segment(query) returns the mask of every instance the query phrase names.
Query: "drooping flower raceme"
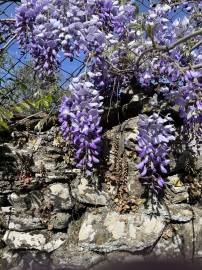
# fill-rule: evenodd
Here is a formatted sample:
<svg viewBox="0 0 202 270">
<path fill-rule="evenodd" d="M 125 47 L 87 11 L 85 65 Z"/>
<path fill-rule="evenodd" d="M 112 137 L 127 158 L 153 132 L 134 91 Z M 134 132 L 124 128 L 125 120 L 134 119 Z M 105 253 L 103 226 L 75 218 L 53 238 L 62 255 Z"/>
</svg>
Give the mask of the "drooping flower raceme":
<svg viewBox="0 0 202 270">
<path fill-rule="evenodd" d="M 145 179 L 147 184 L 154 190 L 164 187 L 165 183 L 164 175 L 168 173 L 168 166 L 170 161 L 168 156 L 170 148 L 169 143 L 175 139 L 174 132 L 175 130 L 171 120 L 173 119 L 168 116 L 164 117 L 164 118 L 155 113 L 150 116 L 142 115 L 140 116 L 139 127 L 139 133 L 137 138 L 138 144 L 137 151 L 141 161 L 137 166 L 140 172 L 140 176 Z"/>
<path fill-rule="evenodd" d="M 98 57 L 103 51 L 108 33 L 115 33 L 122 38 L 125 31 L 125 26 L 133 15 L 134 8 L 130 5 L 119 5 L 117 1 L 102 0 L 104 1 L 94 0 L 89 1 L 83 0 L 77 1 L 55 0 L 22 0 L 21 6 L 17 9 L 16 22 L 16 31 L 20 45 L 24 49 L 29 50 L 31 54 L 36 61 L 36 69 L 40 71 L 42 75 L 45 74 L 51 75 L 56 71 L 58 64 L 57 60 L 59 51 L 63 51 L 65 55 L 71 60 L 82 52 L 87 53 L 93 53 L 94 57 Z"/>
<path fill-rule="evenodd" d="M 100 122 L 102 110 L 101 108 L 102 104 L 102 98 L 97 90 L 95 90 L 94 85 L 90 82 L 86 81 L 82 81 L 82 79 L 74 78 L 70 87 L 71 93 L 70 97 L 64 96 L 62 104 L 60 110 L 59 120 L 61 124 L 61 129 L 64 136 L 75 148 L 75 155 L 77 162 L 77 168 L 85 170 L 87 175 L 91 174 L 93 169 L 93 165 L 99 163 L 98 157 L 100 148 L 101 138 L 101 133 L 102 129 L 100 126 Z"/>
</svg>

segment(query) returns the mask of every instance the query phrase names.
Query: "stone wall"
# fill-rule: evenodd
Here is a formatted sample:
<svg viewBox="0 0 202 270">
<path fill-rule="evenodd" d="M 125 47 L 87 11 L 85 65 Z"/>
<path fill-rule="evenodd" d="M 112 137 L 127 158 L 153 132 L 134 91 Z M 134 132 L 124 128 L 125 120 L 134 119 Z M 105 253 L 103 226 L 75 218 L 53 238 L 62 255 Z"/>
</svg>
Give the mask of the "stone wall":
<svg viewBox="0 0 202 270">
<path fill-rule="evenodd" d="M 172 158 L 171 171 L 165 193 L 160 201 L 144 196 L 145 190 L 139 180 L 135 165 L 139 161 L 134 151 L 136 143 L 137 127 L 137 117 L 125 121 L 121 126 L 113 127 L 104 134 L 102 161 L 98 169 L 98 173 L 90 179 L 86 179 L 81 171 L 74 169 L 74 162 L 72 156 L 72 150 L 62 140 L 57 127 L 53 127 L 46 131 L 38 133 L 31 131 L 14 131 L 0 139 L 0 227 L 1 269 L 42 269 L 46 266 L 53 270 L 69 268 L 76 269 L 80 267 L 91 268 L 114 261 L 143 261 L 153 259 L 179 259 L 191 261 L 193 258 L 199 261 L 202 256 L 202 208 L 200 200 L 201 196 L 201 158 L 196 161 L 195 176 L 190 176 L 186 166 L 186 157 L 190 155 L 185 151 Z"/>
</svg>

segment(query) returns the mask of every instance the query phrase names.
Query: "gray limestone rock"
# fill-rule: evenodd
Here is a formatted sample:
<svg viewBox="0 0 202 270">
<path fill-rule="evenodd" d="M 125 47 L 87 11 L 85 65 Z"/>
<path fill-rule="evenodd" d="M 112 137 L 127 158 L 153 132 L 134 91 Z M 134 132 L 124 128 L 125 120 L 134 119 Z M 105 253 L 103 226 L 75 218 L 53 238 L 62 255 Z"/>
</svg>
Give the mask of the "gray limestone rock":
<svg viewBox="0 0 202 270">
<path fill-rule="evenodd" d="M 43 224 L 42 219 L 39 217 L 34 217 L 31 213 L 25 212 L 18 212 L 14 211 L 16 212 L 4 214 L 3 219 L 4 217 L 4 223 L 6 228 L 10 230 L 20 231 L 23 232 L 30 231 L 34 230 L 45 229 L 45 224 Z"/>
<path fill-rule="evenodd" d="M 181 259 L 190 261 L 202 257 L 202 244 L 201 246 L 202 240 L 202 209 L 193 207 L 194 219 L 190 222 L 178 224 L 172 224 L 168 226 L 164 233 L 162 237 L 153 250 L 149 257 L 155 257 L 155 259 L 167 260 L 168 259 Z"/>
<path fill-rule="evenodd" d="M 96 253 L 86 249 L 83 249 L 82 247 L 64 243 L 60 248 L 59 248 L 51 254 L 50 258 L 52 262 L 52 264 L 53 270 L 60 269 L 79 269 L 81 268 L 88 269 L 94 265 L 95 265 L 104 260 L 105 260 L 105 256 Z"/>
<path fill-rule="evenodd" d="M 19 195 L 15 193 L 10 193 L 12 194 L 8 195 L 8 199 L 11 205 L 17 209 L 27 209 L 28 207 L 27 202 L 26 204 L 26 199 L 27 195 Z"/>
<path fill-rule="evenodd" d="M 159 239 L 165 227 L 164 220 L 160 217 L 151 217 L 145 214 L 140 212 L 135 214 L 124 214 L 120 215 L 119 213 L 112 211 L 108 209 L 101 209 L 88 212 L 86 212 L 82 223 L 80 228 L 78 240 L 80 245 L 93 251 L 106 252 L 118 251 L 118 250 L 134 252 L 137 251 L 141 251 L 145 249 L 153 246 L 155 242 Z"/>
<path fill-rule="evenodd" d="M 41 206 L 43 199 L 43 193 L 40 191 L 32 191 L 30 192 L 25 194 L 15 193 L 11 193 L 8 197 L 8 199 L 12 206 L 18 210 L 16 211 L 36 208 L 38 208 Z"/>
<path fill-rule="evenodd" d="M 193 218 L 193 211 L 191 207 L 189 205 L 185 204 L 175 204 L 165 203 L 164 201 L 164 203 L 160 205 L 154 209 L 153 205 L 151 203 L 147 205 L 147 208 L 142 207 L 138 210 L 141 211 L 141 212 L 151 216 L 151 215 L 155 214 L 155 211 L 163 218 L 170 222 L 170 221 L 178 223 L 183 222 L 181 223 L 190 222 Z"/>
<path fill-rule="evenodd" d="M 81 203 L 95 205 L 100 206 L 104 206 L 108 205 L 109 198 L 108 194 L 103 191 L 100 191 L 96 189 L 96 187 L 91 184 L 92 185 L 89 185 L 89 181 L 85 178 L 80 178 L 82 179 L 77 178 L 71 185 L 72 194 L 75 199 L 79 202 Z"/>
<path fill-rule="evenodd" d="M 193 207 L 194 218 L 191 222 L 183 224 L 180 225 L 178 232 L 179 236 L 183 239 L 183 251 L 186 257 L 190 259 L 193 256 L 197 257 L 201 257 L 202 255 L 202 208 L 200 207 Z"/>
<path fill-rule="evenodd" d="M 71 219 L 71 215 L 67 213 L 53 213 L 51 216 L 49 222 L 48 220 L 48 224 L 54 229 L 58 229 L 59 230 L 67 228 Z"/>
<path fill-rule="evenodd" d="M 35 250 L 5 250 L 2 255 L 2 264 L 1 262 L 2 269 L 7 270 L 23 270 L 21 269 L 32 270 L 37 269 L 44 270 L 51 269 L 50 264 L 49 254 L 46 252 Z"/>
<path fill-rule="evenodd" d="M 66 237 L 66 234 L 62 233 L 51 234 L 46 231 L 21 232 L 11 230 L 7 230 L 3 237 L 3 240 L 7 246 L 11 249 L 35 249 L 41 251 L 51 252 L 55 250 L 61 246 L 64 242 Z"/>
<path fill-rule="evenodd" d="M 44 202 L 51 203 L 53 206 L 55 211 L 67 210 L 72 209 L 74 205 L 69 191 L 69 185 L 67 184 L 59 183 L 55 183 L 50 185 L 44 190 Z"/>
<path fill-rule="evenodd" d="M 194 216 L 192 209 L 192 208 L 185 204 L 174 205 L 172 204 L 170 205 L 169 205 L 167 210 L 168 210 L 166 215 L 165 213 L 165 217 L 172 221 L 179 222 L 188 222 L 192 220 Z"/>
<path fill-rule="evenodd" d="M 167 228 L 165 231 L 163 236 L 158 242 L 154 248 L 151 253 L 146 256 L 145 259 L 160 260 L 164 261 L 167 260 L 184 260 L 183 247 L 183 239 L 178 235 L 177 231 L 172 228 L 168 227 Z"/>
<path fill-rule="evenodd" d="M 13 181 L 11 180 L 8 181 L 0 178 L 0 192 L 3 194 L 7 194 L 13 191 L 12 190 Z M 14 177 L 13 178 L 14 180 Z"/>
</svg>

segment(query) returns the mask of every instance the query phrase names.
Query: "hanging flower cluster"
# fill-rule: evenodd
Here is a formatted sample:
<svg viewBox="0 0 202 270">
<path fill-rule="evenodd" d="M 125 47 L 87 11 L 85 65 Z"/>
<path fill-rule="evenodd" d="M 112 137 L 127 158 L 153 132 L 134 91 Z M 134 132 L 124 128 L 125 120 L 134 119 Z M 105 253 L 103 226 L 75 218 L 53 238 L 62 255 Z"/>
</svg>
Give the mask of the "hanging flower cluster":
<svg viewBox="0 0 202 270">
<path fill-rule="evenodd" d="M 153 190 L 157 190 L 165 185 L 165 181 L 164 177 L 168 172 L 168 166 L 170 161 L 168 155 L 170 148 L 169 143 L 175 139 L 174 132 L 175 130 L 171 120 L 173 119 L 168 116 L 164 117 L 159 116 L 159 115 L 155 113 L 151 116 L 141 115 L 139 122 L 139 133 L 137 138 L 138 144 L 137 150 L 141 161 L 137 166 L 140 172 L 140 176 L 147 180 L 146 183 L 150 185 Z"/>
<path fill-rule="evenodd" d="M 130 5 L 120 6 L 117 1 L 110 1 L 106 0 L 102 1 L 94 0 L 89 1 L 84 0 L 78 1 L 54 0 L 23 0 L 21 6 L 17 9 L 16 22 L 16 32 L 22 48 L 29 50 L 36 63 L 36 69 L 39 70 L 42 75 L 50 75 L 54 73 L 58 66 L 58 53 L 62 50 L 67 57 L 72 60 L 75 55 L 78 55 L 82 52 L 88 53 L 92 51 L 94 55 L 98 55 L 103 51 L 106 39 L 106 35 L 110 32 L 117 33 L 117 35 L 121 36 L 125 29 L 125 25 L 130 19 L 132 17 L 134 8 Z"/>
<path fill-rule="evenodd" d="M 95 90 L 94 86 L 91 82 L 83 81 L 79 78 L 75 78 L 72 82 L 70 89 L 72 91 L 72 95 L 69 97 L 64 96 L 61 106 L 60 111 L 59 120 L 61 124 L 61 129 L 63 134 L 65 138 L 68 142 L 74 146 L 75 150 L 75 156 L 77 160 L 77 168 L 85 170 L 88 176 L 92 173 L 93 165 L 99 163 L 99 159 L 98 158 L 101 140 L 101 133 L 102 129 L 100 126 L 100 115 L 102 111 L 102 98 L 99 94 L 99 92 Z"/>
</svg>

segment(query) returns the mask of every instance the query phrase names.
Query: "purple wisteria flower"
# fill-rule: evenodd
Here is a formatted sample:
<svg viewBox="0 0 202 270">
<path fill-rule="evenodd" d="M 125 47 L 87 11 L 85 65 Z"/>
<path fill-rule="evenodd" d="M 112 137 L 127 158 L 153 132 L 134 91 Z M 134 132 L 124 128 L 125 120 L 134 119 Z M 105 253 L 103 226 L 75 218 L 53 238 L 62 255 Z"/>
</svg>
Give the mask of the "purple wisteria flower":
<svg viewBox="0 0 202 270">
<path fill-rule="evenodd" d="M 98 159 L 101 141 L 101 135 L 102 129 L 100 126 L 100 122 L 102 110 L 101 108 L 102 104 L 102 98 L 97 90 L 95 90 L 94 85 L 90 82 L 84 81 L 78 78 L 74 78 L 70 87 L 71 93 L 71 97 L 64 97 L 62 104 L 60 109 L 59 120 L 61 124 L 61 129 L 65 139 L 74 146 L 75 150 L 75 157 L 77 161 L 77 165 L 76 167 L 86 171 L 87 176 L 91 174 L 93 169 L 93 165 L 99 163 L 99 159 Z"/>
<path fill-rule="evenodd" d="M 48 14 L 52 14 L 54 8 L 52 3 L 47 0 L 40 1 L 36 0 L 32 0 L 28 1 L 24 0 L 21 5 L 17 10 L 16 17 L 16 31 L 17 37 L 21 47 L 25 51 L 29 51 L 33 58 L 35 62 L 36 69 L 41 77 L 46 75 L 50 75 L 56 72 L 58 64 L 57 55 L 59 51 L 61 46 L 58 39 L 58 22 L 55 18 L 51 19 Z"/>
<path fill-rule="evenodd" d="M 17 9 L 16 20 L 16 32 L 18 36 L 18 40 L 21 46 L 25 50 L 29 50 L 36 63 L 36 68 L 42 76 L 54 74 L 58 66 L 58 57 L 59 51 L 63 51 L 66 57 L 73 61 L 74 56 L 79 56 L 82 51 L 95 57 L 100 57 L 106 44 L 106 36 L 110 33 L 115 33 L 121 38 L 125 30 L 125 26 L 129 22 L 133 15 L 134 8 L 131 4 L 123 5 L 119 5 L 117 1 L 111 1 L 105 0 L 101 1 L 95 0 L 88 1 L 84 0 L 77 1 L 55 0 L 22 0 L 21 6 Z"/>
<path fill-rule="evenodd" d="M 174 132 L 175 130 L 171 120 L 173 119 L 168 116 L 164 117 L 164 118 L 155 113 L 150 116 L 142 115 L 140 116 L 138 132 L 139 132 L 137 139 L 138 143 L 137 151 L 141 161 L 137 166 L 137 167 L 140 172 L 140 176 L 145 179 L 147 183 L 153 190 L 157 190 L 162 188 L 165 184 L 165 180 L 164 175 L 168 174 L 168 166 L 170 161 L 168 156 L 170 148 L 169 143 L 175 139 Z"/>
</svg>

